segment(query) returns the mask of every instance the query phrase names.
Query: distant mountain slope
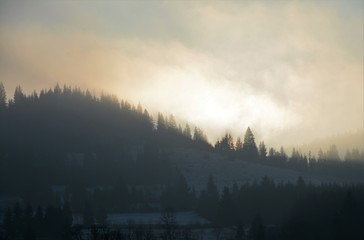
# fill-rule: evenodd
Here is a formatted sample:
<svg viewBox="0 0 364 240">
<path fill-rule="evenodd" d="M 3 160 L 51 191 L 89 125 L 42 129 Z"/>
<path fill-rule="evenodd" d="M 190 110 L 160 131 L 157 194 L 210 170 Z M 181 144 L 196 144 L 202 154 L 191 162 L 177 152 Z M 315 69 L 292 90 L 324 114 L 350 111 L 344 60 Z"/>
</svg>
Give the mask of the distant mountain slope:
<svg viewBox="0 0 364 240">
<path fill-rule="evenodd" d="M 0 153 L 2 147 L 5 152 L 24 150 L 31 152 L 91 153 L 103 153 L 107 152 L 112 155 L 119 154 L 122 147 L 133 145 L 144 145 L 149 142 L 157 145 L 170 146 L 178 145 L 189 146 L 208 146 L 208 143 L 189 130 L 188 134 L 183 134 L 182 127 L 178 127 L 173 117 L 165 117 L 160 113 L 156 122 L 149 114 L 147 110 L 139 106 L 134 106 L 125 101 L 119 101 L 115 96 L 104 94 L 98 97 L 93 96 L 88 90 L 84 91 L 80 89 L 66 86 L 62 88 L 58 85 L 52 89 L 42 90 L 39 95 L 35 92 L 29 95 L 24 94 L 20 86 L 16 88 L 13 100 L 10 100 L 6 107 L 0 109 Z"/>
<path fill-rule="evenodd" d="M 329 183 L 346 183 L 360 181 L 360 179 L 344 179 L 336 177 L 326 176 L 320 176 L 307 172 L 299 171 L 291 169 L 275 167 L 249 161 L 233 160 L 229 160 L 221 155 L 209 152 L 192 150 L 182 150 L 181 149 L 174 151 L 171 155 L 171 161 L 177 165 L 188 181 L 191 186 L 193 185 L 198 190 L 204 188 L 210 174 L 212 175 L 221 189 L 225 186 L 232 186 L 235 181 L 239 185 L 256 181 L 260 181 L 265 175 L 277 182 L 287 182 L 296 183 L 299 176 L 302 176 L 306 181 L 314 184 Z"/>
<path fill-rule="evenodd" d="M 355 148 L 359 149 L 359 151 L 364 151 L 364 130 L 356 130 L 358 131 L 345 133 L 315 140 L 311 142 L 297 147 L 301 152 L 307 152 L 311 151 L 313 154 L 317 154 L 320 149 L 324 151 L 328 150 L 331 145 L 336 145 L 338 149 L 340 155 L 342 159 L 345 157 L 346 151 Z"/>
<path fill-rule="evenodd" d="M 93 96 L 89 91 L 67 86 L 61 88 L 58 84 L 54 88 L 27 95 L 23 93 L 21 87 L 17 87 L 14 94 L 14 98 L 0 106 L 0 193 L 5 192 L 13 194 L 25 193 L 32 185 L 35 189 L 42 185 L 48 188 L 54 185 L 115 185 L 118 180 L 122 178 L 128 183 L 139 184 L 161 184 L 168 183 L 175 173 L 173 168 L 163 154 L 163 149 L 181 146 L 194 149 L 212 149 L 201 129 L 195 128 L 194 132 L 186 126 L 184 130 L 177 125 L 173 116 L 165 117 L 160 113 L 156 121 L 140 105 L 134 106 L 126 101 L 119 101 L 115 96 L 103 94 L 99 97 Z M 5 99 L 6 95 L 2 92 L 0 98 Z"/>
</svg>

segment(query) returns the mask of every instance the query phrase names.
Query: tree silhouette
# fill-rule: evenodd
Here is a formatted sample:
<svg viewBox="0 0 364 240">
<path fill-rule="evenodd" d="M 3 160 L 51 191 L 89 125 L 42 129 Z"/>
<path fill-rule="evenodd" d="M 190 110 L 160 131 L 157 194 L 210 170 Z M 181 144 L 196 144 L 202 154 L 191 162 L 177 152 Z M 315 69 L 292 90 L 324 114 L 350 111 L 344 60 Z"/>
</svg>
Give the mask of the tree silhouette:
<svg viewBox="0 0 364 240">
<path fill-rule="evenodd" d="M 140 103 L 138 103 L 136 111 L 140 114 L 142 114 L 143 113 L 143 109 Z"/>
<path fill-rule="evenodd" d="M 243 154 L 245 159 L 250 160 L 258 160 L 259 155 L 258 154 L 258 150 L 256 145 L 254 136 L 250 128 L 251 127 L 248 127 L 245 134 L 244 138 L 243 149 Z"/>
<path fill-rule="evenodd" d="M 261 216 L 258 213 L 253 220 L 249 231 L 249 235 L 252 240 L 265 240 L 265 232 L 264 227 Z"/>
<path fill-rule="evenodd" d="M 235 150 L 235 148 L 234 144 L 233 139 L 230 133 L 226 133 L 224 137 L 223 137 L 220 142 L 219 139 L 215 145 L 215 149 L 219 152 L 223 154 L 229 155 L 231 157 Z"/>
<path fill-rule="evenodd" d="M 178 128 L 177 127 L 176 121 L 174 116 L 172 114 L 170 115 L 169 116 L 167 125 L 169 129 L 173 131 L 177 131 Z"/>
<path fill-rule="evenodd" d="M 198 201 L 198 205 L 197 210 L 200 215 L 205 217 L 212 221 L 216 221 L 218 215 L 216 210 L 218 209 L 219 201 L 220 198 L 217 187 L 215 183 L 212 175 L 209 175 L 209 177 L 205 189 L 201 191 Z"/>
<path fill-rule="evenodd" d="M 321 163 L 326 160 L 326 156 L 322 150 L 321 147 L 318 152 L 318 162 L 322 162 Z"/>
<path fill-rule="evenodd" d="M 158 131 L 165 131 L 167 128 L 167 124 L 165 119 L 162 113 L 158 113 L 157 120 L 157 127 Z"/>
<path fill-rule="evenodd" d="M 226 186 L 223 190 L 223 191 L 219 205 L 218 214 L 218 220 L 222 223 L 224 223 L 228 225 L 229 226 L 233 225 L 236 221 L 233 216 L 235 215 L 234 212 L 236 211 L 236 207 L 234 203 L 232 193 L 231 193 L 229 188 L 227 187 Z"/>
<path fill-rule="evenodd" d="M 241 155 L 243 148 L 243 144 L 240 137 L 238 137 L 236 141 L 235 147 L 236 149 L 236 151 L 239 157 Z"/>
<path fill-rule="evenodd" d="M 327 155 L 326 155 L 329 160 L 339 161 L 340 159 L 338 151 L 336 145 L 331 145 L 328 151 L 327 150 Z"/>
<path fill-rule="evenodd" d="M 26 99 L 26 97 L 22 90 L 21 86 L 17 86 L 14 93 L 14 103 L 15 105 L 19 105 L 24 103 Z"/>
<path fill-rule="evenodd" d="M 286 154 L 284 149 L 282 145 L 280 149 L 280 154 L 281 162 L 283 163 L 287 161 L 287 154 Z"/>
<path fill-rule="evenodd" d="M 192 136 L 190 127 L 188 123 L 186 123 L 185 129 L 183 131 L 183 135 L 189 139 L 192 139 Z"/>
<path fill-rule="evenodd" d="M 204 144 L 208 143 L 206 134 L 205 134 L 201 128 L 195 127 L 194 129 L 193 140 L 198 143 L 204 143 Z"/>
<path fill-rule="evenodd" d="M 259 158 L 261 161 L 265 161 L 267 158 L 267 149 L 264 143 L 265 142 L 260 142 L 259 147 Z"/>
<path fill-rule="evenodd" d="M 5 110 L 7 103 L 7 98 L 5 88 L 2 82 L 0 82 L 0 112 Z"/>
</svg>

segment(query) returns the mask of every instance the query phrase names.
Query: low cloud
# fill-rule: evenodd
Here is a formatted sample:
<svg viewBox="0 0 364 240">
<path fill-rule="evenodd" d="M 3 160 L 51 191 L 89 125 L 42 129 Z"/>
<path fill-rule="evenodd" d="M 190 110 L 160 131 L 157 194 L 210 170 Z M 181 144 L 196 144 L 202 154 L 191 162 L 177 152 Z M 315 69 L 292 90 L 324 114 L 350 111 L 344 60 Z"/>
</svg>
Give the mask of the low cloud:
<svg viewBox="0 0 364 240">
<path fill-rule="evenodd" d="M 54 4 L 39 4 L 37 10 L 29 11 L 8 3 L 5 9 L 14 13 L 14 17 L 7 13 L 0 23 L 0 76 L 10 96 L 16 85 L 21 85 L 28 93 L 34 89 L 49 88 L 57 83 L 75 85 L 92 90 L 97 94 L 103 91 L 116 94 L 135 103 L 139 102 L 152 111 L 160 111 L 173 114 L 183 122 L 189 122 L 202 126 L 213 141 L 227 130 L 235 136 L 242 135 L 248 125 L 253 127 L 258 138 L 276 146 L 309 141 L 315 138 L 363 128 L 363 30 L 362 25 L 363 13 L 359 11 L 349 18 L 338 3 L 293 2 L 279 1 L 275 3 L 265 2 L 214 2 L 207 4 L 200 2 L 107 3 L 85 2 L 59 4 L 57 12 Z M 39 10 L 48 8 L 57 13 L 55 18 L 48 14 L 37 16 Z M 14 19 L 17 13 L 22 15 L 19 21 Z"/>
</svg>

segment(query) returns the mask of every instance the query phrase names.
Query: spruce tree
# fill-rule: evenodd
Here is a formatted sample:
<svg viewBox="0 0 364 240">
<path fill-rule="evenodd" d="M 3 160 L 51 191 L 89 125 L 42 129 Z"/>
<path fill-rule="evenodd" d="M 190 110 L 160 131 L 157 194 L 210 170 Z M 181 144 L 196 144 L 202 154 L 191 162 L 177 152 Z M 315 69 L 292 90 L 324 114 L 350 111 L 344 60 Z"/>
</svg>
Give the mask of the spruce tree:
<svg viewBox="0 0 364 240">
<path fill-rule="evenodd" d="M 167 122 L 168 129 L 170 129 L 176 131 L 178 129 L 177 126 L 176 122 L 175 117 L 171 114 L 168 119 Z"/>
<path fill-rule="evenodd" d="M 192 136 L 190 127 L 188 123 L 187 123 L 184 130 L 183 131 L 183 135 L 189 139 L 192 139 Z"/>
<path fill-rule="evenodd" d="M 162 113 L 158 113 L 157 122 L 157 130 L 160 131 L 165 131 L 167 127 L 167 125 L 164 117 Z"/>
<path fill-rule="evenodd" d="M 258 154 L 258 150 L 256 145 L 254 136 L 250 128 L 251 127 L 248 127 L 245 134 L 243 146 L 243 154 L 245 159 L 250 160 L 257 160 L 259 156 Z"/>
<path fill-rule="evenodd" d="M 263 161 L 265 161 L 267 158 L 267 149 L 264 143 L 265 142 L 260 142 L 259 147 L 259 159 Z"/>
<path fill-rule="evenodd" d="M 5 88 L 2 82 L 0 82 L 0 111 L 1 111 L 5 110 L 6 106 L 7 98 Z"/>
<path fill-rule="evenodd" d="M 236 151 L 237 152 L 241 152 L 243 148 L 243 144 L 240 137 L 238 137 L 235 145 Z"/>
<path fill-rule="evenodd" d="M 26 97 L 23 92 L 21 87 L 19 86 L 17 86 L 14 93 L 14 104 L 17 105 L 21 104 L 25 101 Z"/>
</svg>

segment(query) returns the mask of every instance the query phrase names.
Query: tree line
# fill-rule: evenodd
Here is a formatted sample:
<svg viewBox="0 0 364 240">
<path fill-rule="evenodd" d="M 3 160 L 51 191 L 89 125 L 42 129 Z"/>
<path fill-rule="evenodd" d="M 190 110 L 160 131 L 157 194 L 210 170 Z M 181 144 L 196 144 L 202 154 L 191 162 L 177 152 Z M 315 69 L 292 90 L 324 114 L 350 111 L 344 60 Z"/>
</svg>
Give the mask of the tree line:
<svg viewBox="0 0 364 240">
<path fill-rule="evenodd" d="M 177 124 L 173 115 L 166 117 L 160 112 L 155 120 L 149 112 L 139 104 L 135 106 L 124 100 L 119 101 L 115 95 L 102 94 L 98 98 L 88 90 L 84 91 L 77 87 L 73 88 L 66 85 L 62 87 L 57 84 L 54 88 L 44 89 L 37 93 L 25 94 L 20 86 L 16 87 L 13 98 L 8 100 L 4 85 L 0 82 L 0 193 L 19 196 L 31 202 L 44 202 L 53 201 L 51 196 L 50 187 L 54 185 L 78 186 L 95 185 L 114 186 L 121 175 L 130 184 L 134 185 L 149 184 L 165 184 L 171 181 L 176 171 L 169 161 L 167 149 L 179 147 L 202 149 L 212 149 L 203 130 L 197 127 L 192 128 L 188 123 L 184 128 Z"/>
<path fill-rule="evenodd" d="M 119 235 L 118 231 L 108 226 L 91 228 L 96 224 L 107 224 L 107 213 L 142 211 L 155 211 L 159 209 L 173 209 L 177 211 L 195 211 L 210 221 L 217 228 L 230 226 L 236 230 L 235 239 L 299 239 L 329 239 L 333 239 L 337 236 L 363 236 L 358 226 L 363 226 L 363 185 L 344 186 L 332 185 L 313 186 L 300 178 L 296 184 L 274 182 L 267 177 L 249 184 L 228 186 L 219 191 L 211 175 L 201 193 L 195 190 L 169 160 L 169 150 L 175 148 L 193 148 L 206 151 L 214 151 L 230 158 L 304 171 L 315 174 L 363 180 L 363 163 L 357 160 L 364 158 L 357 148 L 347 152 L 345 161 L 340 161 L 337 149 L 334 145 L 326 152 L 320 151 L 316 157 L 312 154 L 302 154 L 294 149 L 289 157 L 282 146 L 279 150 L 267 147 L 262 141 L 257 147 L 252 130 L 248 128 L 243 139 L 234 140 L 228 133 L 211 147 L 203 130 L 197 127 L 192 129 L 188 123 L 183 129 L 172 115 L 166 116 L 160 112 L 155 120 L 139 103 L 136 107 L 124 100 L 119 101 L 116 96 L 104 94 L 97 98 L 88 90 L 57 85 L 53 88 L 25 95 L 20 86 L 16 88 L 13 98 L 8 101 L 4 86 L 0 82 L 0 195 L 20 196 L 27 204 L 15 206 L 6 210 L 2 227 L 4 239 L 34 239 L 39 236 L 52 239 L 63 239 L 77 238 L 85 228 L 97 234 L 112 232 Z M 149 231 L 143 238 L 172 240 L 178 238 L 170 232 L 162 236 Z M 72 224 L 72 213 L 82 213 L 84 225 L 77 229 Z M 151 194 L 137 186 L 162 186 L 157 194 Z M 63 193 L 58 193 L 53 188 L 59 186 L 65 186 Z M 122 237 L 130 233 L 120 232 Z M 140 236 L 133 230 L 133 236 Z M 40 205 L 35 210 L 31 207 Z M 187 231 L 186 237 L 191 236 Z"/>
<path fill-rule="evenodd" d="M 238 136 L 235 142 L 230 133 L 226 133 L 221 139 L 218 139 L 214 146 L 215 151 L 229 156 L 246 160 L 261 161 L 269 160 L 271 162 L 297 162 L 304 161 L 306 165 L 313 164 L 318 161 L 340 161 L 341 159 L 336 145 L 331 145 L 325 153 L 321 148 L 317 154 L 317 158 L 311 151 L 307 154 L 303 154 L 294 148 L 293 148 L 290 158 L 282 146 L 279 150 L 274 149 L 273 147 L 269 148 L 265 145 L 264 141 L 261 141 L 258 146 L 255 142 L 255 137 L 249 126 L 245 133 L 243 141 Z M 343 160 L 350 162 L 351 161 L 359 161 L 364 160 L 364 151 L 360 152 L 358 148 L 354 148 L 350 150 L 348 149 Z"/>
<path fill-rule="evenodd" d="M 363 184 L 349 185 L 340 185 L 330 184 L 314 185 L 305 182 L 303 178 L 299 177 L 296 183 L 276 183 L 266 176 L 259 181 L 240 185 L 226 186 L 221 192 L 218 189 L 211 174 L 204 189 L 193 198 L 195 192 L 179 178 L 174 186 L 174 193 L 181 195 L 164 202 L 164 198 L 171 195 L 162 195 L 160 200 L 165 210 L 161 216 L 160 225 L 128 225 L 112 226 L 108 224 L 106 212 L 94 214 L 92 205 L 86 203 L 83 208 L 82 215 L 83 222 L 74 224 L 72 204 L 67 201 L 57 207 L 50 205 L 34 209 L 28 204 L 24 205 L 16 204 L 6 210 L 3 223 L 0 228 L 0 238 L 5 239 L 36 239 L 41 237 L 56 239 L 84 239 L 88 236 L 92 239 L 123 239 L 128 236 L 128 239 L 144 239 L 143 236 L 151 239 L 172 240 L 179 239 L 196 240 L 201 238 L 194 229 L 206 228 L 215 231 L 217 240 L 222 229 L 230 229 L 229 239 L 243 240 L 286 239 L 359 239 L 364 236 L 364 231 L 362 227 L 364 223 L 364 188 Z M 211 222 L 204 226 L 179 226 L 174 215 L 174 211 L 193 210 Z M 185 189 L 183 193 L 179 193 L 180 189 Z"/>
<path fill-rule="evenodd" d="M 4 86 L 0 81 L 0 108 L 2 139 L 2 144 L 8 149 L 16 144 L 18 148 L 31 148 L 35 150 L 43 150 L 48 149 L 61 151 L 65 150 L 84 151 L 91 148 L 101 151 L 117 150 L 121 145 L 130 144 L 141 144 L 147 141 L 151 141 L 166 145 L 201 146 L 207 148 L 209 144 L 203 130 L 197 127 L 191 129 L 188 123 L 184 129 L 176 123 L 173 115 L 165 117 L 160 112 L 156 120 L 139 104 L 135 106 L 124 100 L 119 101 L 115 95 L 102 94 L 98 98 L 88 90 L 84 91 L 77 87 L 73 88 L 66 85 L 62 88 L 58 84 L 53 88 L 41 90 L 39 94 L 35 91 L 27 96 L 20 86 L 16 87 L 13 98 L 8 100 Z"/>
<path fill-rule="evenodd" d="M 215 152 L 219 153 L 226 156 L 230 159 L 237 159 L 255 162 L 262 164 L 270 165 L 280 167 L 292 168 L 296 170 L 312 172 L 312 173 L 336 176 L 346 178 L 350 178 L 358 180 L 362 180 L 362 173 L 364 170 L 364 151 L 360 152 L 359 149 L 355 148 L 347 151 L 344 160 L 341 159 L 336 145 L 331 145 L 325 153 L 321 148 L 316 155 L 310 152 L 307 154 L 303 154 L 298 150 L 293 147 L 291 155 L 287 154 L 282 146 L 278 151 L 272 147 L 268 148 L 262 140 L 257 147 L 254 135 L 249 126 L 245 133 L 243 142 L 239 136 L 235 142 L 231 134 L 227 133 L 215 143 L 214 148 Z"/>
</svg>

